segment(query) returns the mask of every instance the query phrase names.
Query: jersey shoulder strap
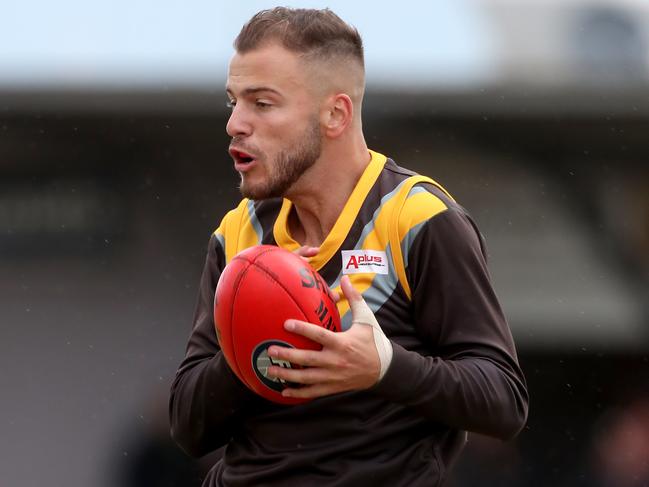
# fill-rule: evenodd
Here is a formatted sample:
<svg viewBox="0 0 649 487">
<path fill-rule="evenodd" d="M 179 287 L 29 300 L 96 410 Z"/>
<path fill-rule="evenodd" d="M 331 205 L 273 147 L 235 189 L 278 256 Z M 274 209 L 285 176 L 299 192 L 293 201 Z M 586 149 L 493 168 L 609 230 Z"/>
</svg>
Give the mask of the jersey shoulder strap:
<svg viewBox="0 0 649 487">
<path fill-rule="evenodd" d="M 438 188 L 450 199 L 454 201 L 452 197 L 439 183 L 428 177 L 420 175 L 414 175 L 404 181 L 397 195 L 388 232 L 389 241 L 391 250 L 393 265 L 400 283 L 408 298 L 411 299 L 411 290 L 406 275 L 406 267 L 401 243 L 403 239 L 412 227 L 412 221 L 408 221 L 405 226 L 401 224 L 404 219 L 402 215 L 404 208 L 414 186 L 418 184 L 425 183 L 433 185 Z M 446 209 L 446 205 L 437 198 L 426 192 L 426 194 L 433 198 L 436 203 L 433 208 L 420 208 L 417 217 L 420 219 L 432 217 L 435 214 Z"/>
<path fill-rule="evenodd" d="M 237 207 L 229 211 L 224 217 L 220 225 L 215 232 L 224 250 L 226 260 L 226 264 L 230 262 L 234 256 L 243 250 L 252 246 L 261 244 L 261 233 L 256 223 L 256 217 L 254 214 L 254 206 L 252 201 L 248 199 L 243 199 Z"/>
</svg>

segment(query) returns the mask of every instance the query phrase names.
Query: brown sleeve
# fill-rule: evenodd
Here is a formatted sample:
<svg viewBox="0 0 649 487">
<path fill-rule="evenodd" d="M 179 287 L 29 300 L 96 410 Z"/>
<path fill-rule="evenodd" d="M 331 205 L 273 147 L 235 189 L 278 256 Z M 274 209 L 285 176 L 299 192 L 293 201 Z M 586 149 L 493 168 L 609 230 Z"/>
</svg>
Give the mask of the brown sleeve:
<svg viewBox="0 0 649 487">
<path fill-rule="evenodd" d="M 180 366 L 172 385 L 169 406 L 171 430 L 172 437 L 191 456 L 201 456 L 227 443 L 236 427 L 240 424 L 240 418 L 244 406 L 253 394 L 236 377 L 227 364 L 218 344 L 213 319 L 213 301 L 216 285 L 225 263 L 224 250 L 214 234 L 210 240 L 205 264 L 200 283 L 192 330 L 187 347 L 185 357 Z"/>
<path fill-rule="evenodd" d="M 528 407 L 528 395 L 523 374 L 518 364 L 512 336 L 490 281 L 480 235 L 470 218 L 459 208 L 451 208 L 427 220 L 408 252 L 408 280 L 412 290 L 413 318 L 419 334 L 433 353 L 427 356 L 407 350 L 395 343 L 393 359 L 386 375 L 374 389 L 383 396 L 416 409 L 423 416 L 461 429 L 473 431 L 505 439 L 515 436 L 525 424 Z"/>
</svg>

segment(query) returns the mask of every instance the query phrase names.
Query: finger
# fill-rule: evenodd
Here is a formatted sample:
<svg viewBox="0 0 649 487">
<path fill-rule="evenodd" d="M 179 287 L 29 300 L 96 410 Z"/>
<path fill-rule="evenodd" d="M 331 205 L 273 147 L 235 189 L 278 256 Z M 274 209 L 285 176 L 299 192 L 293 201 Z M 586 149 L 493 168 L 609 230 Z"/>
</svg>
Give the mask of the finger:
<svg viewBox="0 0 649 487">
<path fill-rule="evenodd" d="M 351 303 L 357 301 L 364 299 L 353 286 L 348 276 L 344 275 L 341 279 L 340 283 L 342 291 L 346 299 Z"/>
<path fill-rule="evenodd" d="M 292 383 L 309 385 L 323 382 L 331 380 L 330 372 L 322 368 L 291 368 L 275 366 L 269 366 L 266 373 L 269 378 L 275 378 Z"/>
<path fill-rule="evenodd" d="M 334 303 L 338 303 L 341 299 L 341 295 L 339 292 L 332 289 L 331 292 L 331 297 L 333 298 L 334 302 Z"/>
<path fill-rule="evenodd" d="M 333 346 L 337 343 L 335 333 L 326 329 L 321 326 L 302 321 L 289 319 L 285 321 L 284 328 L 288 331 L 306 337 L 324 346 Z"/>
<path fill-rule="evenodd" d="M 326 365 L 325 357 L 323 357 L 323 352 L 319 351 L 299 349 L 280 346 L 272 346 L 268 348 L 268 354 L 271 358 L 280 360 L 307 367 L 321 366 Z"/>
<path fill-rule="evenodd" d="M 353 286 L 348 276 L 344 275 L 341 280 L 341 289 L 346 298 L 349 303 L 353 319 L 365 315 L 368 310 L 368 307 L 362 296 Z"/>
<path fill-rule="evenodd" d="M 303 258 L 304 260 L 308 260 L 308 258 L 315 256 L 319 252 L 320 248 L 318 247 L 307 246 L 305 245 L 297 249 L 294 253 Z"/>
</svg>

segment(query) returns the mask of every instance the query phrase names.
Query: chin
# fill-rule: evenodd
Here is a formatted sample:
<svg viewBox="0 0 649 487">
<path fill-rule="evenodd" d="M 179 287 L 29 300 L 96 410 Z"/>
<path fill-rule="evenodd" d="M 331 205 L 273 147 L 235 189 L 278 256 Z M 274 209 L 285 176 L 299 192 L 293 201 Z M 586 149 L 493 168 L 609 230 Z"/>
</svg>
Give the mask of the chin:
<svg viewBox="0 0 649 487">
<path fill-rule="evenodd" d="M 242 183 L 239 188 L 240 191 L 243 197 L 253 200 L 263 200 L 267 199 L 284 197 L 286 192 L 279 188 L 271 187 L 262 184 L 254 185 Z"/>
<path fill-rule="evenodd" d="M 272 196 L 266 187 L 262 184 L 252 184 L 243 180 L 242 181 L 239 187 L 240 192 L 243 197 L 254 200 L 261 200 L 270 198 Z"/>
</svg>

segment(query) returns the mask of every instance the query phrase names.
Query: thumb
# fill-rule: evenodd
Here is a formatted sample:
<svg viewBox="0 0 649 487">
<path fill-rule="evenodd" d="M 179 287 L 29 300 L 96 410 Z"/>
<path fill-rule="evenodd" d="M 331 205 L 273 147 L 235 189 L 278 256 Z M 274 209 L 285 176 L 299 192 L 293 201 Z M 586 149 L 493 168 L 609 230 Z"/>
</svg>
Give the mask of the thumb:
<svg viewBox="0 0 649 487">
<path fill-rule="evenodd" d="M 350 281 L 348 276 L 344 275 L 341 280 L 341 287 L 343 292 L 349 303 L 352 315 L 352 325 L 361 324 L 369 326 L 372 328 L 374 343 L 379 359 L 380 367 L 378 380 L 381 380 L 385 374 L 391 362 L 393 354 L 393 349 L 390 340 L 385 336 L 372 311 L 360 294 L 353 286 Z"/>
<path fill-rule="evenodd" d="M 308 246 L 304 245 L 293 252 L 304 259 L 308 261 L 308 258 L 315 256 L 319 251 L 320 247 L 316 247 Z"/>
<path fill-rule="evenodd" d="M 352 315 L 352 323 L 366 324 L 367 325 L 380 328 L 371 310 L 361 295 L 353 286 L 348 276 L 344 275 L 341 280 L 341 288 L 345 297 L 349 303 Z"/>
<path fill-rule="evenodd" d="M 367 306 L 363 298 L 359 292 L 355 289 L 347 275 L 344 275 L 341 279 L 341 288 L 343 293 L 345 297 L 349 303 L 352 313 L 354 317 L 361 311 L 360 307 L 365 307 Z"/>
</svg>

